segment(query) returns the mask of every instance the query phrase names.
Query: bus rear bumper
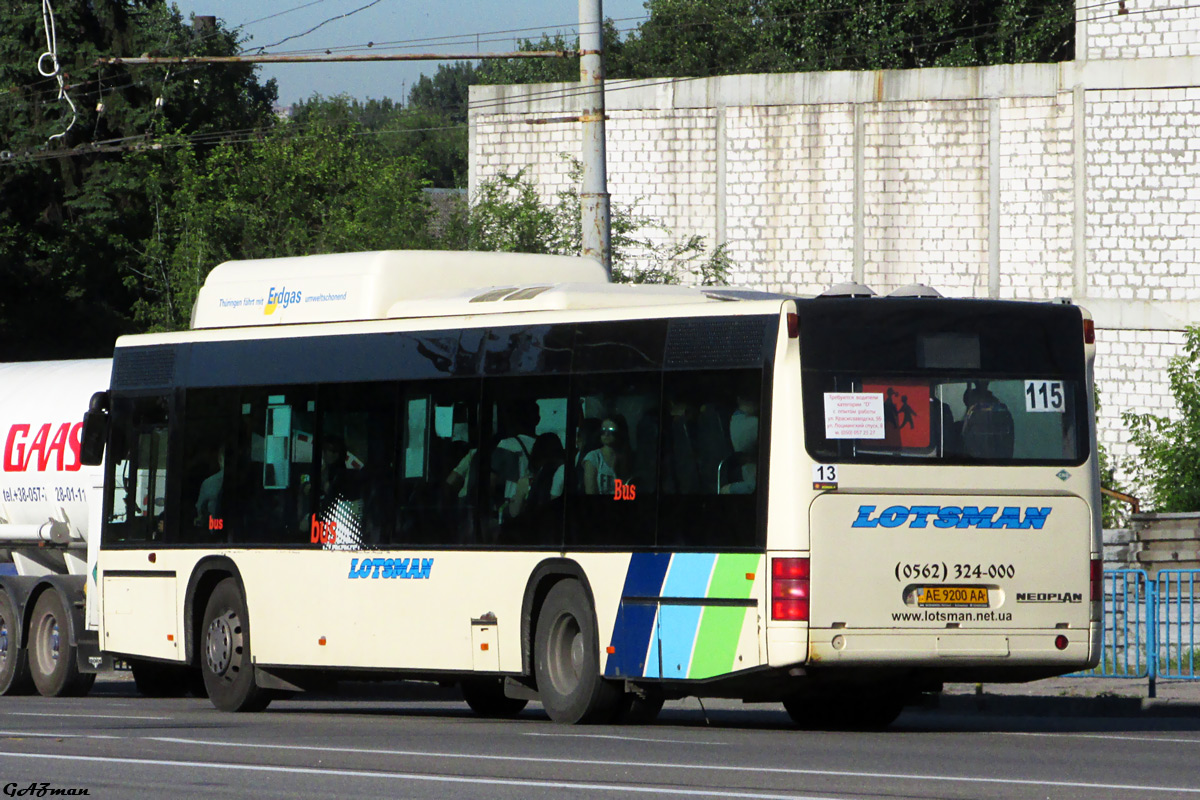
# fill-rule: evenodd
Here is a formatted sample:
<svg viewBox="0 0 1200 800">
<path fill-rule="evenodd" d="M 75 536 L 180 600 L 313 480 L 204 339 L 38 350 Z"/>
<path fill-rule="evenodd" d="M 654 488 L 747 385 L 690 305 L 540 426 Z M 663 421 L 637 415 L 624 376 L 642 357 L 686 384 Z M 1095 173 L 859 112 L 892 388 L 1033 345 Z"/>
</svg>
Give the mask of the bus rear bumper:
<svg viewBox="0 0 1200 800">
<path fill-rule="evenodd" d="M 907 631 L 833 628 L 804 630 L 809 639 L 807 662 L 808 666 L 839 667 L 858 667 L 873 666 L 951 668 L 992 667 L 1048 667 L 1064 673 L 1091 667 L 1092 632 L 1085 629 L 1059 629 L 990 631 L 968 630 Z M 780 666 L 796 656 L 795 644 L 782 639 L 778 653 L 769 650 L 770 664 Z M 768 642 L 775 643 L 776 637 L 768 636 Z"/>
</svg>

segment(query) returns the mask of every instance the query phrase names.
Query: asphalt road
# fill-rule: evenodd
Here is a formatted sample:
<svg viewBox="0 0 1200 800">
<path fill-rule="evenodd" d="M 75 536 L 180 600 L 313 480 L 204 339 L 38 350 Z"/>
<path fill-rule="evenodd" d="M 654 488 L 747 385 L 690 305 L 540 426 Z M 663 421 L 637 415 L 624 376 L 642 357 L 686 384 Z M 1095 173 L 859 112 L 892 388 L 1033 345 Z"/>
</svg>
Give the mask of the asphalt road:
<svg viewBox="0 0 1200 800">
<path fill-rule="evenodd" d="M 485 798 L 875 798 L 900 799 L 988 798 L 1200 798 L 1200 718 L 1064 718 L 996 716 L 913 709 L 885 733 L 844 733 L 795 731 L 781 708 L 710 701 L 703 712 L 695 699 L 668 704 L 656 724 L 636 727 L 568 727 L 552 724 L 534 704 L 513 722 L 478 719 L 449 692 L 408 685 L 353 689 L 340 695 L 278 701 L 262 714 L 227 714 L 216 711 L 203 699 L 141 699 L 126 682 L 99 684 L 91 697 L 78 699 L 0 698 L 0 796 L 36 797 L 41 783 L 49 790 L 84 790 L 98 798 Z"/>
</svg>

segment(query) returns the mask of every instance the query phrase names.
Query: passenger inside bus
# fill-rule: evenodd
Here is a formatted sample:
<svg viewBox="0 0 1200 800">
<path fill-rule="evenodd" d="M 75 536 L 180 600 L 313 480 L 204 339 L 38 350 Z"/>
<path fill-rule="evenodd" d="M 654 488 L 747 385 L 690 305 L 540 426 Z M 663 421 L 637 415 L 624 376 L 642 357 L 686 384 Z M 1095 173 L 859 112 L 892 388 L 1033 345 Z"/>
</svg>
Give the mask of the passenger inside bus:
<svg viewBox="0 0 1200 800">
<path fill-rule="evenodd" d="M 563 493 L 564 479 L 565 452 L 557 433 L 548 432 L 539 435 L 531 448 L 527 471 L 518 481 L 513 495 L 507 503 L 506 512 L 511 519 L 533 519 L 550 506 L 551 502 L 561 497 Z"/>
<path fill-rule="evenodd" d="M 195 513 L 194 525 L 199 528 L 207 528 L 211 530 L 220 530 L 215 525 L 215 520 L 222 520 L 221 505 L 221 496 L 223 487 L 225 470 L 225 455 L 223 447 L 218 447 L 215 453 L 215 459 L 217 466 L 217 471 L 206 478 L 201 482 L 195 507 Z"/>
<path fill-rule="evenodd" d="M 1014 425 L 1012 415 L 1008 408 L 988 387 L 988 381 L 976 381 L 964 391 L 963 402 L 966 409 L 962 422 L 962 435 L 963 451 L 967 456 L 984 459 L 1012 459 L 1014 447 Z"/>
<path fill-rule="evenodd" d="M 737 400 L 738 406 L 730 418 L 729 431 L 733 453 L 722 462 L 719 471 L 720 493 L 725 494 L 753 494 L 756 487 L 759 415 L 758 398 L 749 392 L 739 391 Z"/>
<path fill-rule="evenodd" d="M 586 454 L 583 459 L 585 493 L 594 495 L 598 494 L 615 497 L 614 492 L 617 478 L 627 483 L 630 476 L 632 458 L 628 440 L 628 431 L 624 416 L 612 415 L 602 420 L 600 427 L 600 447 Z"/>
<path fill-rule="evenodd" d="M 731 451 L 728 435 L 713 404 L 702 405 L 690 396 L 680 395 L 669 400 L 670 421 L 665 431 L 663 489 L 666 493 L 679 495 L 716 494 L 719 489 L 719 464 Z"/>
<path fill-rule="evenodd" d="M 574 467 L 574 493 L 579 494 L 584 493 L 584 458 L 591 452 L 600 447 L 600 434 L 601 420 L 594 417 L 582 418 L 576 432 L 576 443 Z"/>
<path fill-rule="evenodd" d="M 323 436 L 317 509 L 313 523 L 314 528 L 319 524 L 325 526 L 316 533 L 325 533 L 319 539 L 326 549 L 354 549 L 362 545 L 362 497 L 359 482 L 347 465 L 347 451 L 344 438 L 336 433 Z"/>
<path fill-rule="evenodd" d="M 502 437 L 496 444 L 490 458 L 491 489 L 494 506 L 502 520 L 503 508 L 515 494 L 517 484 L 521 477 L 528 472 L 531 451 L 536 439 L 536 432 L 540 418 L 540 411 L 537 402 L 532 399 L 520 399 L 499 410 L 499 426 Z"/>
</svg>

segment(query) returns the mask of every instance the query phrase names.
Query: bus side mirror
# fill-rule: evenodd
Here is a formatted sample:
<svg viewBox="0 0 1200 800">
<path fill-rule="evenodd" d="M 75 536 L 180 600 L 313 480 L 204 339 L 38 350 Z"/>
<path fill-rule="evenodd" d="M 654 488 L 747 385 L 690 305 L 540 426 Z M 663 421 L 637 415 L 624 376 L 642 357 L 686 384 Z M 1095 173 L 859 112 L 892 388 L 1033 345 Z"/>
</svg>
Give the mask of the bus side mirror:
<svg viewBox="0 0 1200 800">
<path fill-rule="evenodd" d="M 108 433 L 108 392 L 97 392 L 91 398 L 88 411 L 84 413 L 80 451 L 80 460 L 83 465 L 96 466 L 101 465 Z"/>
</svg>

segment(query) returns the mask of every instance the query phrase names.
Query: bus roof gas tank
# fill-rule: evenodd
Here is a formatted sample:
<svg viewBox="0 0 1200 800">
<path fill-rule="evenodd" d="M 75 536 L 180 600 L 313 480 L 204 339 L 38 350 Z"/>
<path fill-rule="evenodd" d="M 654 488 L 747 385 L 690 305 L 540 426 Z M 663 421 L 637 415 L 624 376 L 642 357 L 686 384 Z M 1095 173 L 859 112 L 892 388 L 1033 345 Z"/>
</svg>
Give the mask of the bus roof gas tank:
<svg viewBox="0 0 1200 800">
<path fill-rule="evenodd" d="M 384 319 L 394 304 L 433 296 L 444 297 L 448 291 L 519 285 L 568 283 L 607 284 L 609 279 L 599 261 L 569 256 L 443 251 L 377 251 L 224 262 L 210 272 L 193 308 L 191 327 L 196 329 L 318 322 Z"/>
</svg>

